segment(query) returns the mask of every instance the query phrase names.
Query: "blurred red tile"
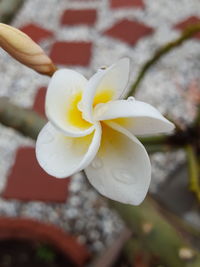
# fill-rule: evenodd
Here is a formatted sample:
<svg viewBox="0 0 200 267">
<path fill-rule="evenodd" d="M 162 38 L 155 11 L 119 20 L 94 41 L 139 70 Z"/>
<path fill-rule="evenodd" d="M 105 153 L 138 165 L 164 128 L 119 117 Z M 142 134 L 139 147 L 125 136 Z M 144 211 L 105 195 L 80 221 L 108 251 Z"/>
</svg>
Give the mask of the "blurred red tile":
<svg viewBox="0 0 200 267">
<path fill-rule="evenodd" d="M 144 8 L 144 4 L 143 0 L 110 0 L 111 9 L 112 8 L 119 8 L 134 7 L 139 7 Z"/>
<path fill-rule="evenodd" d="M 40 88 L 39 88 L 35 98 L 35 101 L 33 106 L 33 110 L 40 114 L 40 115 L 45 116 L 45 100 L 46 92 L 47 88 L 46 87 L 42 87 Z"/>
<path fill-rule="evenodd" d="M 53 32 L 41 27 L 41 26 L 34 24 L 30 24 L 23 26 L 20 30 L 27 34 L 29 36 L 36 42 L 38 43 L 39 42 L 45 39 L 53 36 Z"/>
<path fill-rule="evenodd" d="M 97 13 L 95 9 L 83 9 L 79 10 L 65 10 L 61 19 L 61 24 L 66 25 L 73 25 L 82 24 L 93 25 L 95 22 L 97 17 Z"/>
<path fill-rule="evenodd" d="M 119 39 L 129 44 L 129 45 L 133 45 L 139 40 L 143 37 L 144 37 L 152 33 L 153 31 L 153 29 L 147 26 L 135 21 L 132 21 L 125 19 L 118 22 L 109 29 L 103 33 L 111 37 Z"/>
<path fill-rule="evenodd" d="M 200 25 L 200 18 L 195 16 L 192 16 L 188 18 L 175 25 L 174 28 L 181 30 L 187 29 L 186 28 L 190 25 L 196 24 L 199 23 Z M 200 33 L 198 33 L 194 36 L 199 39 L 200 39 Z"/>
<path fill-rule="evenodd" d="M 56 202 L 65 202 L 68 197 L 68 188 L 70 180 L 69 178 L 63 179 L 58 179 L 50 176 L 42 170 L 37 161 L 35 155 L 35 148 L 20 148 L 17 153 L 15 163 L 8 178 L 6 186 L 2 196 L 8 199 L 15 199 L 27 201 L 33 201 Z"/>
<path fill-rule="evenodd" d="M 91 57 L 92 51 L 92 43 L 88 42 L 66 42 L 62 41 L 64 42 L 56 42 L 53 46 L 51 51 L 50 56 L 54 63 L 58 64 L 67 65 L 78 65 L 85 66 L 89 65 Z"/>
</svg>

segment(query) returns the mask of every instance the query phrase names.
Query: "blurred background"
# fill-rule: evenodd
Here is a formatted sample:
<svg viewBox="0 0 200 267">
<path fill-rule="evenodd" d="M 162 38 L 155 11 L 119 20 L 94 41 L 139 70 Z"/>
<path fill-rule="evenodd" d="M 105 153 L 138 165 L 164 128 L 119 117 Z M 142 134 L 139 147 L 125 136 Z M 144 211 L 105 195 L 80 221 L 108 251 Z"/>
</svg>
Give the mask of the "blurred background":
<svg viewBox="0 0 200 267">
<path fill-rule="evenodd" d="M 136 254 L 133 246 L 128 254 L 135 255 L 131 260 L 124 255 L 124 245 L 132 234 L 118 214 L 108 206 L 107 202 L 90 186 L 82 174 L 77 174 L 72 177 L 60 180 L 48 176 L 38 165 L 35 158 L 34 141 L 0 124 L 0 267 L 9 266 L 84 266 L 96 266 L 167 266 L 159 264 L 159 257 L 151 255 L 147 257 L 142 249 Z M 143 64 L 163 45 L 177 38 L 188 25 L 200 22 L 200 0 L 73 0 L 0 0 L 0 21 L 16 27 L 23 31 L 42 47 L 58 67 L 72 68 L 80 72 L 88 78 L 100 67 L 112 64 L 126 55 L 131 59 L 130 86 L 136 78 Z M 153 65 L 140 84 L 136 97 L 157 107 L 164 115 L 173 120 L 182 128 L 193 120 L 200 100 L 200 33 L 171 52 Z M 197 200 L 188 189 L 188 179 L 185 154 L 182 149 L 174 152 L 155 153 L 151 156 L 152 166 L 152 180 L 150 190 L 152 196 L 163 207 L 177 215 L 198 231 L 200 226 L 199 205 Z M 0 96 L 7 97 L 17 105 L 34 110 L 44 117 L 44 98 L 49 79 L 20 64 L 1 49 L 0 54 Z"/>
</svg>

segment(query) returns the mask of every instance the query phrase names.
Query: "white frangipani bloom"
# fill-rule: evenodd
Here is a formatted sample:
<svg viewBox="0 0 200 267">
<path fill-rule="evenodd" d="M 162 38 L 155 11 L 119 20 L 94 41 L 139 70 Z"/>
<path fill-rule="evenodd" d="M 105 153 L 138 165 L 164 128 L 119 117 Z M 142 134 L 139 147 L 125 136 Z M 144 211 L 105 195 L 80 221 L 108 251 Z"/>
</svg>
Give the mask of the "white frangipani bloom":
<svg viewBox="0 0 200 267">
<path fill-rule="evenodd" d="M 171 131 L 175 126 L 162 116 L 154 107 L 141 101 L 137 101 L 132 97 L 125 100 L 119 100 L 126 92 L 126 88 L 129 76 L 129 59 L 125 58 L 118 61 L 117 63 L 106 69 L 101 69 L 93 76 L 88 80 L 80 74 L 70 69 L 63 69 L 56 71 L 52 78 L 47 91 L 46 100 L 46 113 L 50 122 L 47 123 L 41 131 L 36 142 L 36 156 L 42 168 L 49 174 L 58 178 L 64 178 L 84 169 L 91 184 L 103 195 L 114 200 L 135 205 L 141 204 L 148 190 L 151 176 L 151 167 L 149 158 L 145 149 L 135 135 L 141 135 L 152 134 Z"/>
</svg>

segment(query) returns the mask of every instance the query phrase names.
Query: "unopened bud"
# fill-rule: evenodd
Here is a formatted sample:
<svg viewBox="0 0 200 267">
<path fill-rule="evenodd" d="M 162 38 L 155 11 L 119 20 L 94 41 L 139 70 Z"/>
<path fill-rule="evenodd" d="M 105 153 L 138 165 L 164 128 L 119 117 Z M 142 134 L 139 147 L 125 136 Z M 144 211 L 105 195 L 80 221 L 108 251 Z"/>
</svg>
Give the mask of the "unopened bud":
<svg viewBox="0 0 200 267">
<path fill-rule="evenodd" d="M 21 31 L 11 26 L 1 23 L 0 24 L 0 47 L 1 47 L 13 57 L 20 62 L 25 65 L 29 67 L 42 74 L 45 74 L 51 76 L 55 72 L 56 68 L 49 57 L 47 56 L 40 46 L 33 41 L 30 37 Z"/>
</svg>

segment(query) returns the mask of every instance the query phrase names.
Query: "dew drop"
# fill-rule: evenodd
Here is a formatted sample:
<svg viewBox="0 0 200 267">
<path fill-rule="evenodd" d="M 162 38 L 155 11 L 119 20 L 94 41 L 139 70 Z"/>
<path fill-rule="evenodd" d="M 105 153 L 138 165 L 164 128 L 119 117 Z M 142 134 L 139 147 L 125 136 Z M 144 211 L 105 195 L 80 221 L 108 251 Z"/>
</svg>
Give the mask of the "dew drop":
<svg viewBox="0 0 200 267">
<path fill-rule="evenodd" d="M 116 169 L 112 172 L 114 177 L 114 178 L 118 180 L 119 182 L 127 184 L 131 184 L 136 183 L 136 181 L 133 177 L 127 170 L 123 169 Z"/>
<path fill-rule="evenodd" d="M 92 167 L 96 169 L 100 169 L 103 165 L 103 163 L 101 159 L 99 158 L 95 158 L 97 159 L 94 159 L 92 163 Z"/>
<path fill-rule="evenodd" d="M 130 96 L 130 98 L 129 96 L 127 100 L 130 101 L 135 101 L 135 98 L 132 96 Z"/>
</svg>

